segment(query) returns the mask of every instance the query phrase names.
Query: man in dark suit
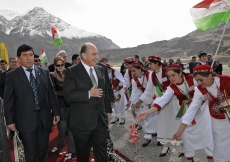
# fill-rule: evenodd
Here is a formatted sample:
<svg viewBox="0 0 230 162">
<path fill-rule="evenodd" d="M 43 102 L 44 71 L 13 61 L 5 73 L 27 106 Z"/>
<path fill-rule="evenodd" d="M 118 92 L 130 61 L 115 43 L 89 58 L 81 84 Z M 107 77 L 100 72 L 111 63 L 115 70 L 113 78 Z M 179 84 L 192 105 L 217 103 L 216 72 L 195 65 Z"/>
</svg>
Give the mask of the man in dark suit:
<svg viewBox="0 0 230 162">
<path fill-rule="evenodd" d="M 43 68 L 39 67 L 33 65 L 34 61 L 34 55 L 33 48 L 28 45 L 23 44 L 19 47 L 17 51 L 18 59 L 22 66 L 14 70 L 10 71 L 6 74 L 6 82 L 4 94 L 4 109 L 7 128 L 13 131 L 17 129 L 20 133 L 22 141 L 24 146 L 25 156 L 27 162 L 42 162 L 45 156 L 49 138 L 49 134 L 52 126 L 57 124 L 60 118 L 60 111 L 57 98 L 52 84 L 50 78 L 48 70 Z"/>
<path fill-rule="evenodd" d="M 17 58 L 15 57 L 13 57 L 9 59 L 9 69 L 6 71 L 2 73 L 0 73 L 0 96 L 3 100 L 4 95 L 5 83 L 6 77 L 6 73 L 17 68 L 18 66 Z"/>
<path fill-rule="evenodd" d="M 222 75 L 223 68 L 221 63 L 219 63 L 219 60 L 216 60 L 216 63 L 215 68 L 216 66 L 215 72 L 218 74 Z"/>
<path fill-rule="evenodd" d="M 63 87 L 65 100 L 70 104 L 70 108 L 69 125 L 71 130 L 73 134 L 75 145 L 76 150 L 77 158 L 79 162 L 88 162 L 89 153 L 90 147 L 90 141 L 92 141 L 95 161 L 102 162 L 107 162 L 107 144 L 106 142 L 108 126 L 108 118 L 112 112 L 109 98 L 105 81 L 105 75 L 102 67 L 96 65 L 98 58 L 98 50 L 92 43 L 87 43 L 82 46 L 80 54 L 81 58 L 81 62 L 74 66 L 67 68 L 65 74 L 65 78 Z"/>
<path fill-rule="evenodd" d="M 190 74 L 193 74 L 193 70 L 197 65 L 199 63 L 196 62 L 196 58 L 197 57 L 193 56 L 191 62 L 190 61 L 189 66 Z"/>
</svg>

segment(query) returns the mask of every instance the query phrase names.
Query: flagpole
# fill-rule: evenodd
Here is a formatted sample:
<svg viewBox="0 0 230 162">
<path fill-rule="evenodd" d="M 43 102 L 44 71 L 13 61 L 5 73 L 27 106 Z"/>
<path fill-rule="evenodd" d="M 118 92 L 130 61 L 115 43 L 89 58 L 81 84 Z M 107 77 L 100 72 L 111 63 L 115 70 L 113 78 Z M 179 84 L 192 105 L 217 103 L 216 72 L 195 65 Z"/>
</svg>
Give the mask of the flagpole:
<svg viewBox="0 0 230 162">
<path fill-rule="evenodd" d="M 216 56 L 219 50 L 220 45 L 222 41 L 226 28 L 227 25 L 229 21 L 229 18 L 226 24 L 225 23 L 224 29 L 221 36 L 217 49 L 214 56 L 213 61 L 211 65 L 211 67 L 213 67 Z"/>
</svg>

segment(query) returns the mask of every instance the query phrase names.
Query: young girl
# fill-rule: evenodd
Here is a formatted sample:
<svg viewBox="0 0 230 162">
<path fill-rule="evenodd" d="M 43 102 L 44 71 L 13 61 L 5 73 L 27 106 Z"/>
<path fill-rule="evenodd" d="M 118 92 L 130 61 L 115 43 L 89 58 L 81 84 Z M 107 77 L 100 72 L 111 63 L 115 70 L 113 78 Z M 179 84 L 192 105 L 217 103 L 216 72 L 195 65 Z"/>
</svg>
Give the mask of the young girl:
<svg viewBox="0 0 230 162">
<path fill-rule="evenodd" d="M 125 81 L 124 82 L 124 77 L 122 75 L 118 70 L 114 69 L 110 66 L 111 65 L 107 63 L 105 64 L 108 68 L 108 71 L 109 77 L 112 83 L 112 87 L 114 91 L 115 99 L 115 105 L 113 109 L 114 111 L 114 120 L 110 123 L 113 124 L 114 124 L 118 122 L 120 123 L 118 124 L 121 125 L 125 124 L 126 113 L 125 106 L 127 103 L 127 101 L 125 95 L 123 86 Z M 119 122 L 119 118 L 121 118 L 120 121 L 121 122 Z"/>
<path fill-rule="evenodd" d="M 152 108 L 148 111 L 140 115 L 139 118 L 140 119 L 144 118 L 149 114 L 159 110 L 164 107 L 164 105 L 168 103 L 172 98 L 175 94 L 179 101 L 180 107 L 181 105 L 181 110 L 185 110 L 187 106 L 188 106 L 192 99 L 194 94 L 194 87 L 196 83 L 196 81 L 194 80 L 192 75 L 183 76 L 181 66 L 174 64 L 167 67 L 167 74 L 171 82 L 171 83 L 162 97 L 156 99 Z M 183 140 L 185 151 L 185 157 L 186 155 L 188 161 L 192 161 L 195 154 L 195 150 L 201 149 L 204 148 L 206 154 L 208 159 L 212 159 L 213 142 L 212 138 L 211 123 L 207 115 L 209 111 L 202 111 L 206 109 L 201 108 L 201 112 L 198 113 L 195 119 L 196 120 L 191 121 L 190 125 L 186 130 L 183 135 Z M 197 140 L 198 142 L 201 138 L 206 137 L 201 142 L 197 143 Z M 204 128 L 202 127 L 207 126 Z"/>
<path fill-rule="evenodd" d="M 173 139 L 178 140 L 187 126 L 191 120 L 196 114 L 200 105 L 202 104 L 206 104 L 205 109 L 209 109 L 210 114 L 211 118 L 212 129 L 214 142 L 213 157 L 215 162 L 225 162 L 230 161 L 230 151 L 229 147 L 230 143 L 230 135 L 229 110 L 229 102 L 226 101 L 227 97 L 227 94 L 230 94 L 230 85 L 229 83 L 230 77 L 222 75 L 218 76 L 212 73 L 212 68 L 208 65 L 200 65 L 195 67 L 193 71 L 193 75 L 198 82 L 199 86 L 195 88 L 195 92 L 193 100 L 189 107 L 189 108 L 185 115 L 183 116 L 181 125 L 176 133 L 173 137 Z"/>
<path fill-rule="evenodd" d="M 149 78 L 149 72 L 144 70 L 142 67 L 142 64 L 137 62 L 133 62 L 135 63 L 132 63 L 131 70 L 133 75 L 133 79 L 131 80 L 132 88 L 132 93 L 130 99 L 132 109 L 132 113 L 135 121 L 136 116 L 140 114 L 142 112 L 147 110 L 148 108 L 148 106 L 147 105 L 143 103 L 138 107 L 135 106 L 138 100 L 142 94 L 144 92 L 147 85 L 147 82 Z M 142 129 L 142 125 L 144 124 L 143 122 L 138 124 L 138 130 Z"/>
</svg>

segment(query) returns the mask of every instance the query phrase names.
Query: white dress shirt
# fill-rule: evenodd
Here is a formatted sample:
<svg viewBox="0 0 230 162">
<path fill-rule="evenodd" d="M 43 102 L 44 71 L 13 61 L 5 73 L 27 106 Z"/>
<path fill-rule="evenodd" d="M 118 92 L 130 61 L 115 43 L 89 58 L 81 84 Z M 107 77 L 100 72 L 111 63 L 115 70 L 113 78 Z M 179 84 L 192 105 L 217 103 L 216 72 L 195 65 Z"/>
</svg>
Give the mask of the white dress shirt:
<svg viewBox="0 0 230 162">
<path fill-rule="evenodd" d="M 36 80 L 35 68 L 34 70 L 34 64 L 31 68 L 27 68 L 23 66 L 22 67 L 30 83 L 30 72 L 27 70 L 25 69 L 32 69 L 32 73 Z"/>
</svg>

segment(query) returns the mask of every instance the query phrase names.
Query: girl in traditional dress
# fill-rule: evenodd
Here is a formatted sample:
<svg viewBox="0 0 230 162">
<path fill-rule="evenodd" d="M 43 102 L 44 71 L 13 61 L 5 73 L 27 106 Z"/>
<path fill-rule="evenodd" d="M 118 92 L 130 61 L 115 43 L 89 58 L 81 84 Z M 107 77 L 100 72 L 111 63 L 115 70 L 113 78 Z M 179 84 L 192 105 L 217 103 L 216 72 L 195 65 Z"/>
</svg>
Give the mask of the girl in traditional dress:
<svg viewBox="0 0 230 162">
<path fill-rule="evenodd" d="M 200 65 L 194 68 L 193 74 L 195 78 L 199 82 L 199 86 L 195 88 L 195 92 L 193 100 L 189 107 L 189 108 L 185 115 L 183 116 L 181 125 L 176 133 L 173 137 L 173 139 L 178 140 L 182 134 L 184 130 L 197 113 L 198 109 L 201 104 L 206 104 L 205 109 L 209 109 L 210 114 L 211 118 L 212 128 L 214 142 L 213 157 L 215 162 L 225 162 L 230 161 L 230 148 L 229 150 L 230 142 L 230 135 L 229 108 L 229 104 L 227 94 L 230 94 L 230 76 L 218 75 L 217 76 L 212 73 L 212 68 L 207 65 Z"/>
<path fill-rule="evenodd" d="M 129 57 L 125 59 L 124 58 L 125 68 L 126 66 L 126 71 L 124 75 L 125 85 L 124 83 L 124 87 L 127 91 L 131 86 L 131 81 L 133 77 L 132 78 L 131 68 L 130 70 L 131 66 L 131 65 L 134 61 L 135 63 L 134 58 L 130 57 Z"/>
<path fill-rule="evenodd" d="M 115 98 L 115 105 L 113 109 L 114 111 L 114 120 L 110 123 L 113 124 L 114 124 L 118 122 L 120 123 L 118 124 L 121 125 L 125 124 L 126 113 L 125 106 L 127 103 L 127 101 L 125 95 L 123 86 L 125 81 L 124 82 L 124 77 L 122 75 L 118 70 L 111 68 L 110 64 L 106 63 L 105 65 L 108 67 L 108 71 L 109 77 L 112 83 L 112 87 L 114 92 Z M 121 122 L 119 122 L 119 118 L 121 118 L 120 121 Z"/>
<path fill-rule="evenodd" d="M 181 108 L 178 115 L 183 115 L 183 111 L 186 111 L 186 109 L 194 95 L 194 89 L 196 82 L 192 75 L 182 76 L 182 70 L 181 66 L 174 64 L 167 67 L 167 74 L 171 82 L 171 83 L 162 97 L 156 99 L 152 108 L 148 111 L 142 114 L 138 118 L 139 120 L 143 119 L 150 114 L 161 109 L 165 104 L 171 100 L 174 95 L 178 98 Z M 201 107 L 201 111 L 197 114 L 195 120 L 191 121 L 190 125 L 185 131 L 183 135 L 183 140 L 185 151 L 185 155 L 188 161 L 192 161 L 195 154 L 195 150 L 204 148 L 206 154 L 208 159 L 212 159 L 213 144 L 211 126 L 211 121 L 208 115 L 209 112 Z M 197 141 L 201 141 L 198 144 Z M 204 128 L 202 127 L 207 126 Z M 204 138 L 205 136 L 205 139 L 201 139 Z"/>
<path fill-rule="evenodd" d="M 131 80 L 132 88 L 132 93 L 130 99 L 132 110 L 132 112 L 134 120 L 135 121 L 137 115 L 138 115 L 142 112 L 147 110 L 148 108 L 147 104 L 142 103 L 141 105 L 140 103 L 140 107 L 137 107 L 135 106 L 140 97 L 145 90 L 146 86 L 147 86 L 147 82 L 149 78 L 149 72 L 144 70 L 141 63 L 137 62 L 133 62 L 131 68 L 131 69 L 133 75 L 133 79 Z M 138 123 L 137 127 L 138 130 L 142 129 L 144 122 L 140 122 L 142 123 Z"/>
<path fill-rule="evenodd" d="M 167 79 L 162 82 L 162 78 L 167 78 L 166 73 L 166 69 L 164 68 L 162 68 L 161 58 L 157 56 L 149 56 L 148 58 L 149 66 L 149 70 L 153 71 L 149 73 L 149 79 L 147 83 L 147 86 L 144 92 L 140 97 L 139 101 L 136 103 L 136 107 L 140 107 L 140 104 L 144 102 L 144 103 L 149 105 L 151 107 L 154 99 L 162 94 L 157 94 L 161 92 L 162 93 L 162 90 L 165 91 L 170 82 L 169 81 L 168 79 Z M 147 145 L 151 142 L 152 136 L 156 136 L 157 134 L 157 116 L 158 112 L 157 112 L 150 115 L 144 120 L 145 122 L 145 133 L 144 138 L 147 140 L 141 145 L 144 147 L 149 146 Z M 162 144 L 158 141 L 157 145 L 160 146 L 162 146 Z M 159 88 L 160 84 L 162 88 L 162 89 Z M 157 86 L 158 90 L 156 92 L 156 88 Z"/>
</svg>

